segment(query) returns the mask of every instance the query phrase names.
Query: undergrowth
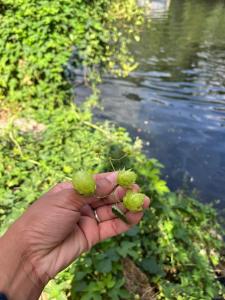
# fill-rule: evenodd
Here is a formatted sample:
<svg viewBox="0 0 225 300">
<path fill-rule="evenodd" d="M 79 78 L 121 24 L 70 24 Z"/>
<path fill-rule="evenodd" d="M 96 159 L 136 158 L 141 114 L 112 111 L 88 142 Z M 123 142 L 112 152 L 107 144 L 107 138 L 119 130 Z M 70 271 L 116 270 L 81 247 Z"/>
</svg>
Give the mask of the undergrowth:
<svg viewBox="0 0 225 300">
<path fill-rule="evenodd" d="M 143 17 L 134 0 L 97 0 L 93 1 L 69 0 L 51 1 L 3 0 L 0 4 L 0 99 L 1 103 L 0 120 L 0 210 L 1 234 L 28 206 L 53 185 L 70 177 L 74 170 L 90 169 L 94 172 L 102 172 L 111 169 L 110 159 L 114 160 L 114 168 L 131 168 L 138 174 L 138 182 L 143 190 L 152 200 L 152 204 L 140 224 L 125 234 L 95 246 L 91 251 L 81 256 L 75 263 L 49 283 L 45 291 L 49 299 L 115 300 L 120 299 L 145 299 L 137 291 L 127 289 L 123 259 L 129 257 L 141 272 L 145 273 L 157 299 L 176 299 L 180 300 L 201 299 L 205 300 L 221 297 L 224 291 L 216 277 L 220 274 L 219 267 L 223 259 L 221 254 L 223 245 L 221 229 L 216 220 L 215 210 L 181 193 L 171 193 L 166 184 L 160 177 L 161 164 L 155 159 L 148 160 L 141 152 L 141 141 L 131 139 L 125 129 L 117 127 L 110 122 L 94 123 L 88 101 L 81 109 L 71 102 L 70 84 L 65 79 L 66 65 L 76 45 L 76 59 L 72 63 L 83 70 L 84 84 L 90 85 L 96 94 L 96 85 L 101 79 L 101 71 L 110 71 L 116 75 L 126 75 L 137 65 L 129 52 L 129 42 L 132 37 L 138 42 Z"/>
</svg>

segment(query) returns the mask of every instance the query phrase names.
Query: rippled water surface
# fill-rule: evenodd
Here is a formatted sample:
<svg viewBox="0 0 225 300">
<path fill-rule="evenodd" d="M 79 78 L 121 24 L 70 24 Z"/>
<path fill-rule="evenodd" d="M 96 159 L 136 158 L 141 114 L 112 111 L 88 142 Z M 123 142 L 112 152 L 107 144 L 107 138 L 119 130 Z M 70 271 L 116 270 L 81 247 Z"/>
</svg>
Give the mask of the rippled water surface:
<svg viewBox="0 0 225 300">
<path fill-rule="evenodd" d="M 139 64 L 138 69 L 125 79 L 106 77 L 101 87 L 102 93 L 102 103 L 105 109 L 97 112 L 97 117 L 103 119 L 110 119 L 128 128 L 133 136 L 139 136 L 144 140 L 145 150 L 149 157 L 157 157 L 165 166 L 164 173 L 172 189 L 184 186 L 190 190 L 196 188 L 199 192 L 202 201 L 221 200 L 221 207 L 225 207 L 225 1 L 209 0 L 178 0 L 164 1 L 154 1 L 151 12 L 146 8 L 146 17 L 152 19 L 150 27 L 146 24 L 141 33 L 141 41 L 132 45 L 131 50 Z"/>
</svg>

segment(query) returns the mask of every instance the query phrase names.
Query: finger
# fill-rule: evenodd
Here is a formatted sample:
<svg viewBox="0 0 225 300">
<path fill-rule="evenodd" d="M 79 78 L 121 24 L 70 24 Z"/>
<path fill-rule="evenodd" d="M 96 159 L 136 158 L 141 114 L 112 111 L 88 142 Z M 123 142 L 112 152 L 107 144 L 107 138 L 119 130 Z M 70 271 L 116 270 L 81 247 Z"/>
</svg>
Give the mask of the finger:
<svg viewBox="0 0 225 300">
<path fill-rule="evenodd" d="M 146 209 L 150 206 L 151 202 L 151 199 L 149 197 L 145 196 L 144 201 L 143 208 Z"/>
<path fill-rule="evenodd" d="M 143 212 L 134 213 L 128 212 L 126 214 L 127 219 L 129 220 L 130 224 L 127 224 L 123 221 L 118 218 L 113 219 L 105 221 L 106 222 L 99 223 L 99 233 L 100 241 L 104 240 L 108 238 L 113 237 L 127 231 L 134 225 L 139 223 L 143 215 Z"/>
<path fill-rule="evenodd" d="M 126 193 L 126 189 L 125 189 L 120 186 L 118 186 L 113 192 L 106 197 L 104 198 L 99 199 L 95 202 L 90 205 L 94 208 L 96 208 L 105 205 L 107 205 L 115 203 L 120 202 L 125 195 Z"/>
<path fill-rule="evenodd" d="M 96 200 L 95 197 L 102 197 L 106 196 L 111 193 L 116 186 L 117 184 L 117 172 L 109 172 L 105 173 L 102 173 L 94 175 L 94 178 L 96 182 L 96 189 L 95 193 L 96 194 L 91 197 L 87 197 L 80 195 L 76 190 L 76 192 L 79 196 L 84 197 L 87 201 L 85 202 L 90 203 L 92 199 L 92 201 Z M 48 196 L 68 189 L 73 189 L 73 186 L 71 182 L 63 182 L 56 185 L 47 192 Z"/>
<path fill-rule="evenodd" d="M 134 212 L 128 211 L 125 215 L 129 223 L 134 224 L 138 224 L 136 223 L 140 221 L 140 220 L 143 216 L 143 211 L 138 212 Z M 145 196 L 143 205 L 143 209 L 147 209 L 148 208 L 150 204 L 150 200 L 149 197 Z M 138 220 L 139 218 L 139 221 Z"/>
<path fill-rule="evenodd" d="M 112 209 L 112 205 L 104 205 L 106 206 L 102 206 L 96 209 L 96 211 L 98 218 L 100 221 L 101 222 L 112 219 L 117 218 L 117 216 L 113 213 Z M 122 203 L 118 203 L 117 205 L 116 203 L 117 208 L 121 210 L 121 212 L 126 213 L 127 211 L 127 210 Z"/>
<path fill-rule="evenodd" d="M 112 192 L 112 191 L 115 187 L 117 184 L 117 172 L 110 172 L 106 173 L 103 173 L 94 175 L 94 176 L 96 183 L 96 190 L 95 195 L 94 195 L 90 197 L 86 197 L 81 195 L 76 191 L 75 191 L 71 182 L 66 182 L 60 183 L 56 185 L 44 195 L 52 196 L 57 194 L 58 195 L 63 197 L 62 203 L 69 204 L 74 203 L 75 206 L 77 210 L 81 209 L 83 206 L 87 204 L 92 202 L 97 201 L 96 197 L 101 196 L 99 197 L 105 196 Z"/>
<path fill-rule="evenodd" d="M 127 191 L 127 189 L 123 188 L 120 186 L 118 186 L 114 191 L 105 198 L 100 199 L 91 204 L 92 207 L 95 208 L 102 206 L 116 203 L 121 201 L 125 195 Z M 137 184 L 133 184 L 131 189 L 136 192 L 138 192 L 140 188 L 139 187 Z"/>
<path fill-rule="evenodd" d="M 88 216 L 92 218 L 95 218 L 94 212 L 92 208 L 91 209 L 90 205 L 85 205 L 85 206 L 81 208 L 80 213 L 81 211 L 81 216 Z"/>
<path fill-rule="evenodd" d="M 96 192 L 99 196 L 103 195 L 107 195 L 107 192 L 114 188 L 111 186 L 116 186 L 117 176 L 117 172 L 108 172 L 106 173 L 102 173 L 94 175 L 94 177 L 96 181 Z M 62 182 L 57 184 L 49 190 L 46 194 L 50 195 L 61 191 L 65 189 L 68 189 L 73 188 L 72 182 L 68 182 Z"/>
<path fill-rule="evenodd" d="M 82 231 L 84 235 L 87 245 L 87 249 L 83 249 L 85 250 L 87 250 L 89 249 L 95 244 L 98 242 L 99 242 L 99 235 L 98 224 L 96 220 L 85 216 L 82 216 L 79 220 L 78 225 L 79 227 Z"/>
<path fill-rule="evenodd" d="M 100 221 L 101 222 L 115 218 L 117 218 L 117 216 L 113 213 L 112 209 L 112 205 L 104 205 L 106 206 L 101 206 L 96 209 L 96 211 L 98 218 Z M 121 202 L 116 204 L 117 208 L 121 210 L 121 212 L 126 213 L 129 211 L 124 207 L 123 203 L 121 203 Z M 149 207 L 150 203 L 150 199 L 146 196 L 145 197 L 143 207 L 143 209 L 145 209 Z"/>
<path fill-rule="evenodd" d="M 117 185 L 117 172 L 110 172 L 106 173 L 103 173 L 94 175 L 94 178 L 96 182 L 96 189 L 95 196 L 99 197 L 103 197 L 109 195 Z"/>
<path fill-rule="evenodd" d="M 46 194 L 47 195 L 51 195 L 59 192 L 65 189 L 69 189 L 73 188 L 72 183 L 70 182 L 62 182 L 57 184 L 49 190 Z"/>
</svg>

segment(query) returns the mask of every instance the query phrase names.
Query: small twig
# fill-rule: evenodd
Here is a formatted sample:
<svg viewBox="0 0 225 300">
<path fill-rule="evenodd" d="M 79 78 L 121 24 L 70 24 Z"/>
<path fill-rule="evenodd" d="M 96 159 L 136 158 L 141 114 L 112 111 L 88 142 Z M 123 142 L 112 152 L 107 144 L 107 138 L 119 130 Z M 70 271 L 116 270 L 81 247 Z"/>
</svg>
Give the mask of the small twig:
<svg viewBox="0 0 225 300">
<path fill-rule="evenodd" d="M 40 165 L 40 163 L 31 159 L 27 159 L 24 157 L 22 149 L 18 142 L 13 135 L 12 131 L 11 133 L 10 131 L 9 136 L 11 140 L 15 145 L 19 151 L 19 153 L 22 159 L 26 159 L 25 160 L 37 165 Z"/>
<path fill-rule="evenodd" d="M 113 171 L 115 171 L 115 169 L 112 162 L 112 158 L 110 157 L 109 156 L 109 161 L 112 167 Z"/>
<path fill-rule="evenodd" d="M 14 144 L 15 144 L 19 151 L 21 157 L 24 158 L 22 150 L 19 144 L 15 138 L 13 136 L 12 132 L 10 132 L 9 135 L 10 138 Z"/>
<path fill-rule="evenodd" d="M 119 158 L 109 158 L 112 160 L 119 161 L 126 157 L 127 156 L 129 155 L 126 153 L 124 155 Z"/>
<path fill-rule="evenodd" d="M 39 162 L 29 159 L 26 160 L 28 161 L 39 166 L 41 164 Z"/>
<path fill-rule="evenodd" d="M 112 139 L 109 137 L 107 132 L 103 129 L 96 125 L 91 123 L 92 122 L 86 121 L 82 121 L 82 123 L 88 126 L 97 130 L 101 132 L 110 140 Z"/>
</svg>

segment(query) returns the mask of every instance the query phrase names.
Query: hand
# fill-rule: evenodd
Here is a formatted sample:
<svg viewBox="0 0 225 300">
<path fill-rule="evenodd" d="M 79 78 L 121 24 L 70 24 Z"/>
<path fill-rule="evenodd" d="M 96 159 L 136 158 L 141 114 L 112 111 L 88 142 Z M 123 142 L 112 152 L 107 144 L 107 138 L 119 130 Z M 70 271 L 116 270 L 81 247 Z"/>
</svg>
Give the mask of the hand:
<svg viewBox="0 0 225 300">
<path fill-rule="evenodd" d="M 23 268 L 23 271 L 27 274 L 33 284 L 42 288 L 52 278 L 60 271 L 66 267 L 77 257 L 83 252 L 88 250 L 98 242 L 126 231 L 133 225 L 138 223 L 143 216 L 142 212 L 135 213 L 127 212 L 120 203 L 120 208 L 125 212 L 130 224 L 128 225 L 114 215 L 111 209 L 112 204 L 122 200 L 126 190 L 117 185 L 117 172 L 108 173 L 95 175 L 96 185 L 96 192 L 94 196 L 90 197 L 84 197 L 80 195 L 75 191 L 70 183 L 62 183 L 57 185 L 29 207 L 29 208 L 11 227 L 2 239 L 2 243 L 8 239 L 8 241 L 15 239 Z M 150 201 L 146 196 L 144 206 L 148 207 Z M 95 217 L 94 211 L 95 209 L 101 223 L 98 223 Z M 138 186 L 134 184 L 133 189 L 138 191 Z M 31 297 L 28 299 L 36 299 Z"/>
</svg>

